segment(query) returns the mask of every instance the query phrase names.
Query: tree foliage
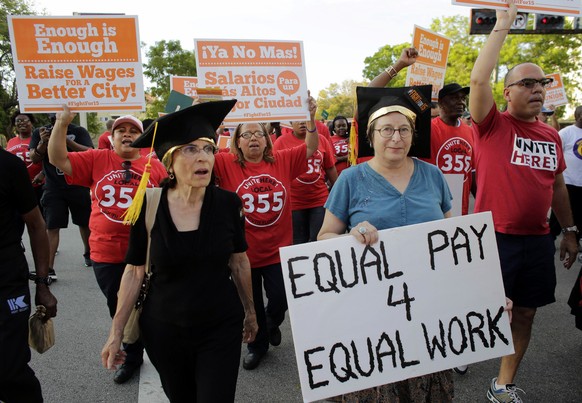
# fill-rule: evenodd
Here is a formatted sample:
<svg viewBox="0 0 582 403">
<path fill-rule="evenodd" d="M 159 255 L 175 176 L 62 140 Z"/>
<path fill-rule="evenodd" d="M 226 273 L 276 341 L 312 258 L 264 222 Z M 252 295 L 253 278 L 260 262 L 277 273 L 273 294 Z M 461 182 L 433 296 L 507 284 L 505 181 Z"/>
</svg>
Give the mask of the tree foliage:
<svg viewBox="0 0 582 403">
<path fill-rule="evenodd" d="M 334 83 L 319 92 L 318 101 L 318 110 L 316 116 L 317 119 L 321 118 L 321 111 L 326 110 L 329 114 L 328 120 L 340 114 L 348 118 L 353 117 L 355 105 L 354 104 L 356 97 L 356 87 L 368 85 L 364 82 L 358 82 L 351 80 L 347 80 L 339 84 Z"/>
<path fill-rule="evenodd" d="M 5 134 L 11 135 L 10 118 L 11 115 L 18 105 L 16 85 L 7 18 L 8 15 L 23 15 L 34 14 L 29 1 L 23 0 L 3 0 L 0 6 L 0 107 L 0 126 Z"/>
<path fill-rule="evenodd" d="M 492 86 L 496 103 L 501 106 L 505 104 L 503 97 L 503 79 L 509 68 L 517 64 L 530 61 L 536 63 L 547 73 L 560 72 L 569 98 L 572 103 L 581 102 L 575 98 L 575 91 L 582 87 L 581 75 L 579 73 L 582 68 L 582 35 L 521 35 L 513 34 L 508 36 L 501 51 L 497 67 L 492 77 Z M 430 29 L 448 37 L 453 41 L 449 54 L 445 79 L 445 83 L 456 82 L 464 86 L 469 85 L 471 69 L 486 39 L 484 35 L 469 35 L 469 18 L 462 16 L 454 16 L 433 19 Z M 373 55 L 365 59 L 364 77 L 371 80 L 383 70 L 396 62 L 403 48 L 408 47 L 408 42 L 394 46 L 388 45 L 381 48 Z M 388 85 L 392 87 L 404 86 L 406 72 L 402 71 Z M 563 108 L 559 108 L 557 112 L 559 116 L 564 113 Z"/>
<path fill-rule="evenodd" d="M 144 64 L 144 75 L 151 80 L 153 86 L 147 90 L 153 98 L 151 104 L 148 105 L 147 116 L 153 118 L 157 117 L 159 112 L 163 111 L 168 99 L 170 92 L 170 75 L 185 76 L 196 76 L 196 65 L 195 56 L 193 51 L 184 50 L 181 46 L 179 41 L 173 40 L 168 41 L 162 40 L 151 46 L 146 54 L 148 62 Z"/>
</svg>

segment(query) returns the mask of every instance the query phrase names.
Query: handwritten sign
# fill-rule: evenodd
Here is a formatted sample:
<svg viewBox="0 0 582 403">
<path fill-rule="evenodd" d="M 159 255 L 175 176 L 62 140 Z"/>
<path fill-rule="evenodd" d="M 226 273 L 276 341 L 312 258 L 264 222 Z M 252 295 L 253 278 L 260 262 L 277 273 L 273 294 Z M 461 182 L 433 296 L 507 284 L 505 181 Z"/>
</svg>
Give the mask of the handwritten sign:
<svg viewBox="0 0 582 403">
<path fill-rule="evenodd" d="M 27 113 L 52 112 L 62 109 L 62 104 L 67 104 L 72 110 L 81 111 L 140 111 L 145 109 L 145 101 L 144 97 L 137 16 L 80 16 L 64 17 L 8 16 L 8 21 L 19 97 L 20 109 Z"/>
<path fill-rule="evenodd" d="M 309 119 L 307 104 L 307 88 L 302 41 L 250 41 L 228 40 L 195 40 L 195 49 L 199 84 L 208 87 L 222 87 L 225 98 L 236 98 L 238 102 L 226 118 L 224 123 L 262 122 L 269 121 L 305 121 Z"/>
<path fill-rule="evenodd" d="M 280 252 L 300 380 L 304 401 L 311 401 L 389 383 L 513 353 L 512 337 L 508 317 L 504 311 L 505 299 L 491 213 L 488 212 L 381 231 L 377 244 L 365 246 L 350 236 L 282 248 Z"/>
<path fill-rule="evenodd" d="M 427 85 L 432 85 L 432 101 L 438 100 L 438 91 L 443 87 L 445 77 L 447 62 L 451 41 L 450 39 L 446 37 L 421 27 L 415 26 L 413 36 L 413 45 L 419 52 L 416 62 L 407 69 L 406 86 Z"/>
<path fill-rule="evenodd" d="M 547 14 L 571 16 L 582 16 L 582 6 L 579 0 L 515 0 L 515 3 L 519 11 L 526 11 L 539 14 Z M 455 5 L 467 6 L 475 8 L 502 9 L 507 9 L 507 4 L 506 0 L 452 0 L 452 4 Z"/>
<path fill-rule="evenodd" d="M 562 78 L 559 73 L 554 73 L 550 74 L 547 74 L 546 77 L 555 79 L 552 83 L 546 87 L 546 92 L 544 104 L 546 107 L 550 105 L 556 106 L 567 105 L 569 102 L 565 90 Z"/>
</svg>

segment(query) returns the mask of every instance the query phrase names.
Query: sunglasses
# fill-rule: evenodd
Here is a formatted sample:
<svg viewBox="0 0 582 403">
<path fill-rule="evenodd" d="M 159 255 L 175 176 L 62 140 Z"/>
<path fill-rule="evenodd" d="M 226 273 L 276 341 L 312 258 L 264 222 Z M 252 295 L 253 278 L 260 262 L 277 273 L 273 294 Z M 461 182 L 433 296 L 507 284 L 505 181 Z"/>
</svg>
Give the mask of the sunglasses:
<svg viewBox="0 0 582 403">
<path fill-rule="evenodd" d="M 131 168 L 131 162 L 129 161 L 123 161 L 121 165 L 124 170 L 125 170 L 124 175 L 123 183 L 125 184 L 129 183 L 132 177 L 132 174 L 130 170 Z"/>
<path fill-rule="evenodd" d="M 544 88 L 548 85 L 552 83 L 554 81 L 553 78 L 545 78 L 539 79 L 529 78 L 525 78 L 523 79 L 515 82 L 508 85 L 507 86 L 506 88 L 517 85 L 518 86 L 524 87 L 528 89 L 533 89 L 538 84 L 539 84 Z"/>
</svg>

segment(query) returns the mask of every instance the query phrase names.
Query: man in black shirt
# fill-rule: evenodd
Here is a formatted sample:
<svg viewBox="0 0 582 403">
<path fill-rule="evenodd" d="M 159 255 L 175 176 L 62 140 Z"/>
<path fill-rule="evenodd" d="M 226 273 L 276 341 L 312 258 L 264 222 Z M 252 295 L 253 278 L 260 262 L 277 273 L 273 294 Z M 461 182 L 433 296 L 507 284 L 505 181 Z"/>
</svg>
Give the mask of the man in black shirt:
<svg viewBox="0 0 582 403">
<path fill-rule="evenodd" d="M 78 225 L 84 246 L 84 254 L 85 266 L 92 266 L 88 241 L 90 233 L 89 226 L 89 219 L 91 211 L 91 202 L 88 188 L 67 184 L 63 172 L 50 163 L 47 154 L 47 147 L 56 115 L 50 113 L 51 125 L 34 130 L 29 147 L 31 160 L 35 163 L 41 161 L 46 178 L 44 192 L 41 200 L 44 210 L 50 249 L 49 264 L 50 276 L 56 281 L 56 274 L 54 268 L 54 259 L 58 248 L 60 229 L 68 227 L 68 216 L 70 210 L 73 223 Z M 92 140 L 87 130 L 82 127 L 70 124 L 67 131 L 67 145 L 68 151 L 84 151 L 90 148 L 94 148 Z"/>
<path fill-rule="evenodd" d="M 37 204 L 37 200 L 25 165 L 18 157 L 3 150 L 0 150 L 0 194 L 0 371 L 0 401 L 13 402 L 43 402 L 40 384 L 33 371 L 28 365 L 31 355 L 28 343 L 28 321 L 31 311 L 30 291 L 28 285 L 28 266 L 21 241 L 23 231 L 26 224 L 37 275 L 35 279 L 36 287 L 35 304 L 45 306 L 48 318 L 56 316 L 56 299 L 49 290 L 50 278 L 48 274 L 49 247 L 43 219 Z"/>
</svg>

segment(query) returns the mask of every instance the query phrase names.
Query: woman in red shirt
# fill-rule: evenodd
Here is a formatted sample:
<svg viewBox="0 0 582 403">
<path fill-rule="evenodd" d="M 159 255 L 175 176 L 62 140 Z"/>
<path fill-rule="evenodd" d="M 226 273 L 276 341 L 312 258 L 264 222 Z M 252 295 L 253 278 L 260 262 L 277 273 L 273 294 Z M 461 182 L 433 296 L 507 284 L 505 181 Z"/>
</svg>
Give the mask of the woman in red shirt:
<svg viewBox="0 0 582 403">
<path fill-rule="evenodd" d="M 314 117 L 317 107 L 314 99 L 310 95 L 308 99 L 311 119 L 306 125 L 311 132 L 295 147 L 273 152 L 272 141 L 263 123 L 250 123 L 238 125 L 231 140 L 231 153 L 217 153 L 214 168 L 217 182 L 220 187 L 235 192 L 242 199 L 246 223 L 245 229 L 247 242 L 249 246 L 247 253 L 251 264 L 253 295 L 259 330 L 254 342 L 248 344 L 248 353 L 243 362 L 243 367 L 248 370 L 256 368 L 267 351 L 270 344 L 276 346 L 281 343 L 281 334 L 279 328 L 284 319 L 287 305 L 278 248 L 292 245 L 292 220 L 290 200 L 290 190 L 293 179 L 306 171 L 308 160 L 317 149 L 319 140 L 315 127 Z M 265 310 L 263 299 L 263 283 L 268 300 L 268 304 Z"/>
</svg>

